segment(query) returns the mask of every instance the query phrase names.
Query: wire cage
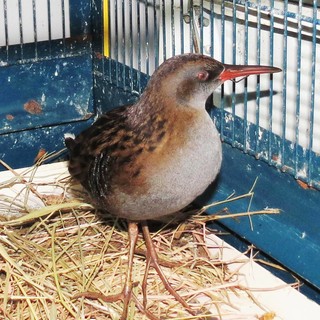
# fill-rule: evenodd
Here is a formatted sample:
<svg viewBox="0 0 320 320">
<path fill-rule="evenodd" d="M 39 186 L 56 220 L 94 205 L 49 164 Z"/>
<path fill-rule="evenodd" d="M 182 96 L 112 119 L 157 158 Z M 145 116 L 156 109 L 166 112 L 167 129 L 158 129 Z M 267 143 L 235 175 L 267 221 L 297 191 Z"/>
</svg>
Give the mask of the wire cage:
<svg viewBox="0 0 320 320">
<path fill-rule="evenodd" d="M 320 263 L 319 202 L 320 176 L 320 87 L 320 45 L 320 6 L 316 0 L 169 0 L 23 0 L 0 0 L 0 79 L 1 83 L 0 118 L 0 157 L 14 167 L 30 165 L 40 148 L 50 151 L 63 149 L 63 133 L 78 132 L 92 123 L 96 115 L 115 107 L 133 102 L 139 97 L 156 67 L 169 57 L 180 53 L 200 52 L 228 64 L 259 64 L 272 65 L 282 68 L 282 74 L 252 77 L 238 82 L 228 82 L 215 92 L 208 102 L 208 110 L 214 120 L 224 142 L 224 163 L 215 191 L 212 187 L 198 202 L 213 201 L 231 193 L 249 189 L 256 177 L 259 177 L 252 206 L 278 206 L 284 213 L 276 217 L 254 217 L 254 230 L 247 224 L 229 220 L 225 225 L 292 270 L 319 290 L 320 286 L 318 267 Z"/>
</svg>

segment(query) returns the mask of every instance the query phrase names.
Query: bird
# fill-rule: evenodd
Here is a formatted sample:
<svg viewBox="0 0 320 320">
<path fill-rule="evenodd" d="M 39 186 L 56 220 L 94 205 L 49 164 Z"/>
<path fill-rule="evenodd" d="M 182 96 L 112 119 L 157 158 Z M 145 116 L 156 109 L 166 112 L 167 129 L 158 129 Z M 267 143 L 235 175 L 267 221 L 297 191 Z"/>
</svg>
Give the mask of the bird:
<svg viewBox="0 0 320 320">
<path fill-rule="evenodd" d="M 180 295 L 172 287 L 159 266 L 157 253 L 153 245 L 148 226 L 148 221 L 175 213 L 187 206 L 197 197 L 202 194 L 218 176 L 222 160 L 222 150 L 220 137 L 214 123 L 205 108 L 206 102 L 215 89 L 226 81 L 251 75 L 270 74 L 282 71 L 277 67 L 254 65 L 235 65 L 225 64 L 205 55 L 194 53 L 175 55 L 166 60 L 156 69 L 139 99 L 133 104 L 115 108 L 101 115 L 92 125 L 74 138 L 70 137 L 65 138 L 65 143 L 69 153 L 69 163 L 68 168 L 71 176 L 82 185 L 88 193 L 93 205 L 101 211 L 127 220 L 129 240 L 128 261 L 125 284 L 121 293 L 106 297 L 106 301 L 123 300 L 123 309 L 121 319 L 126 319 L 133 286 L 132 270 L 134 251 L 138 236 L 140 223 L 147 250 L 146 261 L 147 268 L 142 285 L 144 312 L 152 319 L 158 319 L 146 311 L 147 273 L 150 267 L 154 267 L 163 282 L 165 287 L 193 316 L 197 314 Z"/>
</svg>

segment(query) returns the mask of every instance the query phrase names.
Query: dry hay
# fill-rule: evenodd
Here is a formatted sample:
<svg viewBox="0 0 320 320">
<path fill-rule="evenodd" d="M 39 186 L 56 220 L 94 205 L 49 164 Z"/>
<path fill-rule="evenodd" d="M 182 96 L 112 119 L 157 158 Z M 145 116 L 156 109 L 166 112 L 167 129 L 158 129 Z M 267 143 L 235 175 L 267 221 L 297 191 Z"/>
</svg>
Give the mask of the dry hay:
<svg viewBox="0 0 320 320">
<path fill-rule="evenodd" d="M 19 174 L 11 169 L 14 178 L 0 184 L 0 190 L 8 187 L 13 191 L 17 185 L 23 185 L 22 190 L 16 191 L 16 196 L 0 196 L 1 212 L 17 210 L 24 215 L 13 220 L 0 222 L 0 319 L 60 319 L 119 319 L 122 311 L 122 302 L 108 303 L 103 301 L 103 296 L 120 292 L 124 283 L 127 265 L 128 237 L 125 221 L 106 215 L 100 217 L 90 205 L 86 204 L 77 192 L 70 192 L 70 180 L 63 175 L 48 184 L 34 182 L 38 166 Z M 237 294 L 242 290 L 237 287 L 237 275 L 229 272 L 228 265 L 221 261 L 218 255 L 212 256 L 205 243 L 205 235 L 213 231 L 207 231 L 205 220 L 219 218 L 218 216 L 202 216 L 202 211 L 180 224 L 176 223 L 155 229 L 153 240 L 158 252 L 163 269 L 171 284 L 194 310 L 203 310 L 203 319 L 222 319 L 222 306 L 227 305 L 231 308 L 238 309 L 229 298 L 230 291 Z M 148 310 L 156 316 L 163 319 L 200 319 L 200 316 L 191 317 L 176 300 L 168 294 L 155 271 L 151 267 L 148 279 L 147 295 Z M 145 245 L 140 235 L 134 261 L 133 278 L 135 285 L 133 293 L 138 302 L 142 302 L 141 285 L 145 268 Z M 148 319 L 132 300 L 127 319 Z M 27 206 L 31 194 L 43 203 L 43 208 L 35 209 Z M 54 194 L 39 191 L 43 185 L 55 190 Z M 91 298 L 80 296 L 84 292 L 95 292 Z M 75 198 L 71 198 L 69 194 L 78 194 Z M 261 213 L 277 213 L 269 210 Z"/>
</svg>

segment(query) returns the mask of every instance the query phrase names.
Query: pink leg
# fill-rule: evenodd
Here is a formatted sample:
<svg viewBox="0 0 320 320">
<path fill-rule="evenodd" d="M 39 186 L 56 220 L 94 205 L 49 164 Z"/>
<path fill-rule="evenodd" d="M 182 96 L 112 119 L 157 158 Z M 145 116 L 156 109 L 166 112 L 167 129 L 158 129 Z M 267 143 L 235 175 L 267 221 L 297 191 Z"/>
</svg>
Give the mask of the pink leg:
<svg viewBox="0 0 320 320">
<path fill-rule="evenodd" d="M 190 307 L 187 303 L 173 288 L 164 274 L 159 264 L 158 260 L 158 256 L 152 241 L 148 226 L 146 221 L 142 221 L 142 228 L 143 234 L 147 249 L 147 260 L 146 269 L 142 285 L 142 288 L 144 296 L 144 307 L 146 307 L 146 297 L 147 277 L 150 266 L 154 267 L 165 287 L 169 292 L 169 293 L 173 295 L 177 301 L 183 305 L 190 314 L 197 315 Z"/>
</svg>

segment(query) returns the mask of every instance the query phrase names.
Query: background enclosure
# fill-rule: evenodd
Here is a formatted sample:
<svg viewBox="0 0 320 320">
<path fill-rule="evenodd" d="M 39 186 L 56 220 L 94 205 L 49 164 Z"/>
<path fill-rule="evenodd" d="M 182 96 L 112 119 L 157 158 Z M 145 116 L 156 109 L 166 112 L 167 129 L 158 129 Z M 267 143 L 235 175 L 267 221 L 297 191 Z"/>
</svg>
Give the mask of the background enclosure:
<svg viewBox="0 0 320 320">
<path fill-rule="evenodd" d="M 292 270 L 316 288 L 320 288 L 319 266 L 320 262 L 319 201 L 320 173 L 320 110 L 319 51 L 320 31 L 319 8 L 316 0 L 297 1 L 258 0 L 254 1 L 230 0 L 211 1 L 161 0 L 104 0 L 0 0 L 0 149 L 1 159 L 14 167 L 31 166 L 39 150 L 57 151 L 63 148 L 63 135 L 67 132 L 78 132 L 92 123 L 97 115 L 114 107 L 135 101 L 141 93 L 154 69 L 167 58 L 179 53 L 198 52 L 209 55 L 225 63 L 274 65 L 283 69 L 282 74 L 249 78 L 237 83 L 229 82 L 216 92 L 208 103 L 208 109 L 220 131 L 224 146 L 224 162 L 220 178 L 215 188 L 210 188 L 198 202 L 209 202 L 224 198 L 233 192 L 240 193 L 248 191 L 258 176 L 252 208 L 280 207 L 282 215 L 253 217 L 253 229 L 246 219 L 225 221 L 225 225 Z M 244 201 L 231 210 L 247 210 L 248 202 Z"/>
</svg>

